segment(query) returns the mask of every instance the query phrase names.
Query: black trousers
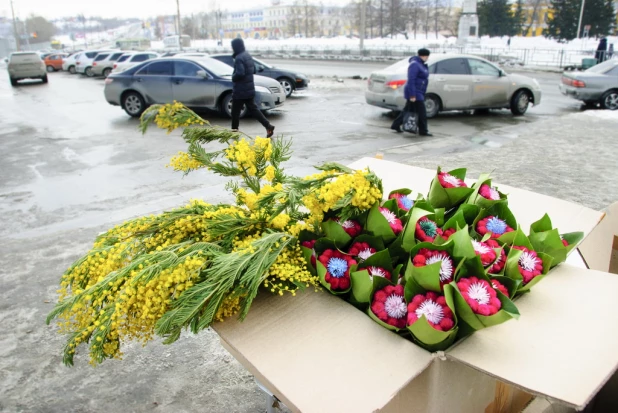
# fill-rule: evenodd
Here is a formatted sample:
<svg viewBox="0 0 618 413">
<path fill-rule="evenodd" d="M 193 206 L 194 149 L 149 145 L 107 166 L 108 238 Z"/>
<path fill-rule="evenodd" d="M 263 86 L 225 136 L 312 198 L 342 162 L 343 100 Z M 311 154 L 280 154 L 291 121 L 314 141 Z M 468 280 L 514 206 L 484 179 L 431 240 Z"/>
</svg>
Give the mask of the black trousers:
<svg viewBox="0 0 618 413">
<path fill-rule="evenodd" d="M 395 120 L 390 128 L 395 130 L 401 127 L 403 123 L 403 118 L 405 110 L 406 111 L 416 112 L 418 116 L 418 120 L 419 134 L 428 134 L 428 128 L 427 117 L 425 103 L 426 102 L 417 100 L 414 102 L 408 100 L 405 105 L 404 109 Z"/>
<path fill-rule="evenodd" d="M 247 99 L 232 99 L 232 129 L 238 129 L 239 125 L 240 117 L 241 110 L 243 105 L 246 105 L 248 111 L 251 116 L 260 122 L 266 129 L 270 128 L 270 124 L 261 111 L 260 111 L 255 103 L 254 98 Z"/>
</svg>

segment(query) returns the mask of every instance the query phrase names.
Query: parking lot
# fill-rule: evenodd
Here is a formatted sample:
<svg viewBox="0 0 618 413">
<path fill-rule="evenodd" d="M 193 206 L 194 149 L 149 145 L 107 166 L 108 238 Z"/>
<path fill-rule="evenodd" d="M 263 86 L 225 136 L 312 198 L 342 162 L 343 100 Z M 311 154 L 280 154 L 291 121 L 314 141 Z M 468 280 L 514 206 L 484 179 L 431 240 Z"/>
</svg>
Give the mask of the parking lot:
<svg viewBox="0 0 618 413">
<path fill-rule="evenodd" d="M 224 181 L 202 169 L 185 177 L 165 167 L 173 153 L 187 148 L 178 134 L 154 130 L 143 136 L 137 131 L 138 121 L 103 99 L 104 80 L 61 72 L 49 73 L 49 84 L 28 83 L 12 89 L 4 66 L 0 71 L 0 141 L 2 145 L 0 196 L 0 211 L 4 219 L 0 231 L 2 295 L 0 319 L 6 331 L 0 341 L 0 411 L 174 411 L 247 412 L 263 409 L 262 397 L 251 376 L 220 346 L 216 334 L 208 330 L 196 336 L 187 334 L 170 348 L 156 340 L 143 350 L 135 343 L 128 345 L 124 362 L 111 361 L 93 370 L 82 356 L 76 357 L 77 365 L 69 370 L 61 362 L 62 337 L 43 320 L 54 304 L 58 280 L 68 265 L 89 247 L 96 234 L 125 219 L 182 205 L 190 198 L 207 198 L 211 202 L 222 200 Z M 480 114 L 458 112 L 443 114 L 429 121 L 433 138 L 391 132 L 392 113 L 364 104 L 365 80 L 348 78 L 375 68 L 356 63 L 312 62 L 301 67 L 312 77 L 309 89 L 291 96 L 280 109 L 269 113 L 269 119 L 276 127 L 276 135 L 293 138 L 294 157 L 287 167 L 290 173 L 299 175 L 309 173 L 313 164 L 326 161 L 350 162 L 364 156 L 383 154 L 386 159 L 435 167 L 434 158 L 442 156 L 450 162 L 469 162 L 463 155 L 498 147 L 523 135 L 536 142 L 540 169 L 544 167 L 541 153 L 546 149 L 554 154 L 556 144 L 536 129 L 540 122 L 549 120 L 556 129 L 561 115 L 582 111 L 579 104 L 561 96 L 557 89 L 560 74 L 548 73 L 527 74 L 538 78 L 544 92 L 543 103 L 517 119 L 506 110 Z M 601 146 L 611 152 L 613 147 L 594 140 L 586 151 L 578 147 L 576 133 L 567 140 L 571 153 L 582 151 L 586 165 L 594 160 L 594 148 Z M 255 120 L 243 119 L 240 128 L 249 135 L 264 134 L 264 130 Z M 229 127 L 230 120 L 210 111 L 201 114 L 213 124 Z M 514 180 L 523 154 L 505 161 Z M 577 193 L 577 183 L 568 179 L 569 191 Z M 483 167 L 484 158 L 478 158 L 474 167 Z M 516 185 L 535 189 L 533 182 Z M 602 169 L 590 169 L 591 176 Z M 591 138 L 600 138 L 593 130 Z"/>
</svg>

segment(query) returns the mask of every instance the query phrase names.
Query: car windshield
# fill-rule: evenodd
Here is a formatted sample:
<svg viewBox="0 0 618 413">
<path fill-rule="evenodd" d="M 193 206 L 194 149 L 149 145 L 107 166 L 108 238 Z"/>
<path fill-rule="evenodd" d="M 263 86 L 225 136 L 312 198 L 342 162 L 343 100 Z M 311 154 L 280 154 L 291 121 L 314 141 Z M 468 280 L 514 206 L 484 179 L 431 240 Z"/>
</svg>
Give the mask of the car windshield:
<svg viewBox="0 0 618 413">
<path fill-rule="evenodd" d="M 604 73 L 611 69 L 618 64 L 618 60 L 613 59 L 615 60 L 609 60 L 602 63 L 596 65 L 586 70 L 586 72 L 595 73 Z"/>
<path fill-rule="evenodd" d="M 13 53 L 10 58 L 11 62 L 14 63 L 27 62 L 31 62 L 36 61 L 41 59 L 39 55 L 35 53 Z"/>
<path fill-rule="evenodd" d="M 264 62 L 257 59 L 253 58 L 254 62 L 258 63 L 262 65 L 266 68 L 268 69 L 272 69 L 272 66 L 269 65 L 265 63 Z"/>
<path fill-rule="evenodd" d="M 224 63 L 221 62 L 213 58 L 209 57 L 194 57 L 195 60 L 198 61 L 216 76 L 231 76 L 233 73 L 233 68 Z"/>
</svg>

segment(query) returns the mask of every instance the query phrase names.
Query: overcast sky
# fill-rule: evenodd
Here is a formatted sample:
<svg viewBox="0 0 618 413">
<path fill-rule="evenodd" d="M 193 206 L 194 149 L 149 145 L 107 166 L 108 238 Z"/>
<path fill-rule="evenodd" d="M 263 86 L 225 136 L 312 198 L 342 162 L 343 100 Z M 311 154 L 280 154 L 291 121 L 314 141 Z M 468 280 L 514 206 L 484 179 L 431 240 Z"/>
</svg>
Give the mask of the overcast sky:
<svg viewBox="0 0 618 413">
<path fill-rule="evenodd" d="M 82 13 L 87 16 L 114 17 L 131 17 L 144 18 L 159 15 L 176 14 L 176 0 L 80 0 L 13 0 L 16 17 L 24 18 L 31 14 L 37 14 L 49 19 L 68 16 L 73 16 Z M 271 0 L 180 0 L 180 7 L 181 15 L 200 12 L 204 12 L 216 9 L 217 5 L 222 9 L 234 10 L 263 7 L 271 4 Z M 10 0 L 0 0 L 0 15 L 4 17 L 11 17 Z M 351 0 L 324 0 L 322 4 L 341 5 L 348 4 Z M 316 0 L 315 5 L 320 2 Z"/>
</svg>

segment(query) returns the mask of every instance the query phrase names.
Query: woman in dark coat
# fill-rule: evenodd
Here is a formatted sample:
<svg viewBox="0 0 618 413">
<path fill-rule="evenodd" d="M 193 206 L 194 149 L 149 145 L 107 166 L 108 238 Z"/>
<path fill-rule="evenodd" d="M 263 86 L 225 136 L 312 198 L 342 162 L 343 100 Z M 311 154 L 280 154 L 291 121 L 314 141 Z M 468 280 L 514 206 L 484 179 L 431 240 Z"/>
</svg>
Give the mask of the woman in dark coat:
<svg viewBox="0 0 618 413">
<path fill-rule="evenodd" d="M 404 88 L 404 96 L 406 100 L 406 105 L 403 112 L 400 115 L 393 123 L 390 128 L 402 133 L 401 127 L 403 120 L 403 114 L 407 111 L 416 112 L 418 119 L 418 127 L 419 135 L 424 136 L 432 136 L 428 130 L 427 117 L 425 103 L 425 95 L 427 90 L 428 84 L 429 71 L 426 62 L 429 58 L 430 50 L 423 48 L 417 51 L 417 56 L 413 56 L 409 61 L 407 82 Z"/>
<path fill-rule="evenodd" d="M 248 112 L 265 127 L 267 132 L 267 138 L 273 135 L 275 127 L 269 123 L 263 114 L 257 107 L 255 103 L 255 86 L 254 81 L 255 65 L 251 56 L 245 49 L 243 39 L 237 38 L 231 41 L 233 51 L 234 65 L 234 71 L 232 77 L 233 86 L 232 99 L 232 130 L 237 132 L 239 125 L 240 114 L 243 105 L 246 105 Z"/>
<path fill-rule="evenodd" d="M 598 63 L 600 63 L 606 60 L 607 42 L 607 38 L 602 38 L 600 41 L 595 54 L 595 57 Z"/>
</svg>

